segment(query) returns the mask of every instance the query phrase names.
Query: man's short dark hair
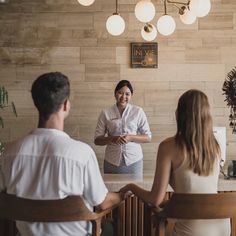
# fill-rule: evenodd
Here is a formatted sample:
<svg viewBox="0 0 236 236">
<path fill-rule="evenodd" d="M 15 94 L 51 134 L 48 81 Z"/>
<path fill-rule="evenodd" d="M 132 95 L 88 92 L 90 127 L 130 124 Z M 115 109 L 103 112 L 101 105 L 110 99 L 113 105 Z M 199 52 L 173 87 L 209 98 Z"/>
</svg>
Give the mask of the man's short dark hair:
<svg viewBox="0 0 236 236">
<path fill-rule="evenodd" d="M 59 72 L 49 72 L 51 73 L 46 73 L 40 76 L 36 79 L 32 85 L 31 92 L 34 103 L 39 112 L 39 114 L 44 120 L 48 120 L 50 116 L 51 115 L 59 110 L 59 109 L 66 99 L 69 97 L 70 93 L 70 84 L 67 76 Z"/>
</svg>

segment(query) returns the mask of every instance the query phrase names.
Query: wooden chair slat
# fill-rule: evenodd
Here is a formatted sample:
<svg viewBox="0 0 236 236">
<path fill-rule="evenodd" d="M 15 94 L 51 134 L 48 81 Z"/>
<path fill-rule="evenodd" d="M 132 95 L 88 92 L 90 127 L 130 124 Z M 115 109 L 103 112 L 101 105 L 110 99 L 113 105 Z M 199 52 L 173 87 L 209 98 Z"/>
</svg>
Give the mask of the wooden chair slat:
<svg viewBox="0 0 236 236">
<path fill-rule="evenodd" d="M 157 228 L 156 235 L 161 236 L 165 236 L 165 224 L 167 219 L 218 219 L 231 218 L 236 217 L 236 192 L 228 192 L 230 193 L 206 194 L 186 194 L 174 193 L 170 199 L 166 203 L 162 209 L 158 208 L 153 209 L 154 218 L 156 219 L 158 227 Z"/>
<path fill-rule="evenodd" d="M 5 219 L 16 221 L 37 222 L 59 222 L 82 221 L 91 221 L 93 224 L 93 236 L 97 236 L 100 235 L 101 223 L 101 219 L 107 214 L 113 210 L 116 206 L 106 210 L 102 211 L 94 212 L 87 208 L 83 200 L 80 196 L 69 196 L 63 199 L 47 200 L 36 200 L 21 198 L 14 195 L 8 194 L 4 192 L 0 192 L 0 218 Z"/>
</svg>

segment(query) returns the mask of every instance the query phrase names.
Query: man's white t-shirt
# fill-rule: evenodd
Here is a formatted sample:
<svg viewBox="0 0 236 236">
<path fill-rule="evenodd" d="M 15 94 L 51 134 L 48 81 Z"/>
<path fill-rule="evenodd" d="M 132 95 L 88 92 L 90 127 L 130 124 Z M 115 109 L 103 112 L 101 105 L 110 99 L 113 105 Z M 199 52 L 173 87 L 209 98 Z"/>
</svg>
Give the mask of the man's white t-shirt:
<svg viewBox="0 0 236 236">
<path fill-rule="evenodd" d="M 25 137 L 8 145 L 5 150 L 4 154 L 0 159 L 0 191 L 6 189 L 7 193 L 16 195 L 20 197 L 32 199 L 55 199 L 64 198 L 69 195 L 78 195 L 82 196 L 86 204 L 91 210 L 93 206 L 98 205 L 103 202 L 108 192 L 102 178 L 94 151 L 86 144 L 71 138 L 64 132 L 56 129 L 46 129 L 38 128 Z M 91 224 L 87 222 L 78 222 L 48 223 L 37 223 L 17 222 L 17 228 L 22 236 L 84 236 L 90 235 L 91 229 Z"/>
</svg>

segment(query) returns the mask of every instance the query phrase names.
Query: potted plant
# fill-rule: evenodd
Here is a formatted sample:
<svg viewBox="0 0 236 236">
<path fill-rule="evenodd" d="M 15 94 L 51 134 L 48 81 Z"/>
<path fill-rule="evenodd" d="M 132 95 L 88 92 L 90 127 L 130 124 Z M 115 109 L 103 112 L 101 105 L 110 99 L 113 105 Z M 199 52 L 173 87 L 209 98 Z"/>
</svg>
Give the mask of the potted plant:
<svg viewBox="0 0 236 236">
<path fill-rule="evenodd" d="M 236 67 L 235 67 L 228 73 L 226 78 L 224 82 L 222 90 L 223 90 L 223 95 L 224 93 L 226 97 L 225 101 L 227 102 L 227 106 L 230 107 L 230 114 L 229 119 L 230 123 L 229 125 L 232 129 L 232 133 L 235 134 L 236 134 Z"/>
<path fill-rule="evenodd" d="M 11 102 L 9 106 L 8 97 L 8 92 L 5 88 L 4 86 L 0 86 L 0 128 L 4 128 L 4 121 L 2 116 L 1 115 L 4 110 L 5 109 L 10 106 L 14 115 L 17 116 L 16 108 L 15 107 L 14 102 Z M 0 156 L 3 150 L 3 144 L 1 140 L 0 141 Z"/>
</svg>

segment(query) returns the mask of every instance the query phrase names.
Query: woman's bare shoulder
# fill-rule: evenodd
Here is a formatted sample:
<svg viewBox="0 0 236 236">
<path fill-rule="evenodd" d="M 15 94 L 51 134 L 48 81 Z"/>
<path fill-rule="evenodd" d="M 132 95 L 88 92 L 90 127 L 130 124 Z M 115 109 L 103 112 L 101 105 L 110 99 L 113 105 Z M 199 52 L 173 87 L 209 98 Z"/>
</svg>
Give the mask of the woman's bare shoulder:
<svg viewBox="0 0 236 236">
<path fill-rule="evenodd" d="M 173 136 L 171 137 L 169 137 L 164 140 L 160 143 L 160 145 L 165 147 L 166 146 L 175 145 L 175 137 Z"/>
<path fill-rule="evenodd" d="M 160 143 L 159 148 L 159 152 L 167 154 L 169 154 L 176 148 L 175 139 L 174 137 L 171 137 L 167 138 Z"/>
<path fill-rule="evenodd" d="M 176 144 L 175 137 L 170 137 L 161 142 L 161 143 L 159 147 L 159 156 L 162 156 L 163 158 L 167 158 L 171 161 L 172 165 L 172 168 L 175 169 L 179 167 L 183 161 L 184 159 L 184 153 L 180 146 Z"/>
</svg>

